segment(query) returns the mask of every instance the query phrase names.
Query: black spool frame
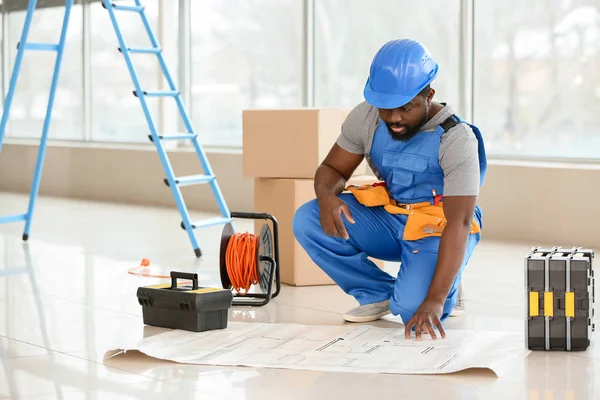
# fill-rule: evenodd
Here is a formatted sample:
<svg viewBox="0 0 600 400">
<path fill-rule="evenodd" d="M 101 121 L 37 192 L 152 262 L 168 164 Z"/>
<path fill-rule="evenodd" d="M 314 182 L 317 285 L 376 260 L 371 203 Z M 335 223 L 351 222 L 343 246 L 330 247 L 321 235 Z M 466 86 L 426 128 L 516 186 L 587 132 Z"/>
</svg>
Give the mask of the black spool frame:
<svg viewBox="0 0 600 400">
<path fill-rule="evenodd" d="M 261 243 L 259 242 L 256 255 L 257 259 L 257 268 L 259 268 L 259 282 L 263 277 L 260 273 L 261 265 L 268 264 L 271 272 L 266 282 L 266 291 L 262 284 L 261 289 L 262 293 L 251 293 L 243 294 L 233 293 L 232 306 L 252 306 L 259 307 L 268 304 L 271 300 L 279 295 L 281 288 L 279 261 L 278 224 L 276 219 L 271 215 L 267 213 L 231 212 L 230 216 L 234 219 L 257 219 L 270 220 L 273 225 L 272 242 L 270 247 L 273 253 L 273 257 L 267 255 L 261 254 Z M 224 289 L 232 289 L 226 267 L 226 251 L 230 238 L 235 232 L 231 223 L 224 225 L 221 238 L 220 259 L 220 268 L 221 282 Z M 266 223 L 261 230 L 259 238 L 260 242 L 264 240 L 268 243 L 271 239 L 270 228 Z M 274 283 L 276 286 L 275 292 L 273 292 Z M 266 266 L 262 270 L 268 270 Z"/>
</svg>

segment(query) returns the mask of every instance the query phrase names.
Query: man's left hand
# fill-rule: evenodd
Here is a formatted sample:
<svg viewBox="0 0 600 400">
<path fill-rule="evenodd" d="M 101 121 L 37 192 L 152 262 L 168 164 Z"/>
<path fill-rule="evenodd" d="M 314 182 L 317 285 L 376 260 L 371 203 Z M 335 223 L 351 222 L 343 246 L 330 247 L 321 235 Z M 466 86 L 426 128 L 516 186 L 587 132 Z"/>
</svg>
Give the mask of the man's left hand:
<svg viewBox="0 0 600 400">
<path fill-rule="evenodd" d="M 423 331 L 428 332 L 434 340 L 438 338 L 433 326 L 437 327 L 442 338 L 446 337 L 444 329 L 440 319 L 443 313 L 443 303 L 439 303 L 431 300 L 425 299 L 413 316 L 405 325 L 405 335 L 406 339 L 410 339 L 412 326 L 415 326 L 416 339 L 420 340 Z"/>
</svg>

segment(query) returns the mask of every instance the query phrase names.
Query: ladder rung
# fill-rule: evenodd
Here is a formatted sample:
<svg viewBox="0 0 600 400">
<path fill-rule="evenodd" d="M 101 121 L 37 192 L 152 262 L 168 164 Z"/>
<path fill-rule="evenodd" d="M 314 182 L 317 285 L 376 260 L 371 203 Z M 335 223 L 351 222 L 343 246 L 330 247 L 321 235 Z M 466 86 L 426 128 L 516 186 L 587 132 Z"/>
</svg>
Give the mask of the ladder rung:
<svg viewBox="0 0 600 400">
<path fill-rule="evenodd" d="M 58 51 L 59 45 L 57 44 L 32 43 L 31 43 L 25 43 L 24 45 L 24 49 L 27 50 L 50 51 Z M 17 49 L 19 48 L 20 44 L 19 42 L 17 45 Z"/>
<path fill-rule="evenodd" d="M 28 271 L 26 267 L 22 267 L 20 268 L 8 269 L 0 270 L 0 277 L 8 277 L 28 273 Z"/>
<path fill-rule="evenodd" d="M 193 229 L 197 229 L 202 228 L 218 225 L 223 225 L 232 222 L 232 218 L 220 217 L 216 217 L 214 218 L 208 218 L 210 219 L 196 221 L 191 223 Z M 180 226 L 184 227 L 183 222 Z"/>
<path fill-rule="evenodd" d="M 175 183 L 179 186 L 187 186 L 196 184 L 209 183 L 215 180 L 215 176 L 209 175 L 191 175 L 193 176 L 175 177 Z M 165 185 L 169 186 L 168 180 L 164 179 Z"/>
<path fill-rule="evenodd" d="M 0 224 L 9 223 L 15 222 L 22 221 L 26 220 L 27 214 L 20 214 L 16 215 L 11 215 L 3 217 L 0 217 Z"/>
<path fill-rule="evenodd" d="M 164 140 L 194 140 L 197 136 L 197 134 L 185 133 L 179 133 L 175 134 L 159 135 L 159 139 Z M 152 137 L 153 136 L 149 135 L 150 140 L 152 141 Z"/>
<path fill-rule="evenodd" d="M 144 6 L 132 6 L 120 5 L 113 3 L 111 3 L 111 5 L 115 10 L 126 11 L 136 12 L 140 13 L 144 11 Z M 102 2 L 102 3 L 104 7 L 104 2 Z"/>
<path fill-rule="evenodd" d="M 179 91 L 143 91 L 143 95 L 147 97 L 175 97 L 179 95 Z M 133 92 L 136 97 L 138 97 L 138 96 L 135 90 Z"/>
<path fill-rule="evenodd" d="M 133 54 L 160 54 L 162 50 L 161 48 L 127 48 L 128 51 Z M 122 50 L 119 46 L 119 51 L 122 52 Z"/>
</svg>

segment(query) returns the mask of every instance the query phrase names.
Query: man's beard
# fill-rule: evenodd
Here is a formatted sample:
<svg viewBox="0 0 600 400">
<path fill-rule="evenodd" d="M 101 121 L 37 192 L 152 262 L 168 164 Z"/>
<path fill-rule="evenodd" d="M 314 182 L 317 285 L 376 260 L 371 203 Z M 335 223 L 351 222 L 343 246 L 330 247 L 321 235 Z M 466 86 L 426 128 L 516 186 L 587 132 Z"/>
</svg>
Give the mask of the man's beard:
<svg viewBox="0 0 600 400">
<path fill-rule="evenodd" d="M 403 124 L 385 124 L 388 126 L 388 130 L 390 134 L 394 140 L 403 141 L 405 142 L 409 140 L 419 133 L 422 127 L 427 123 L 428 119 L 428 108 L 426 108 L 423 117 L 419 123 L 411 128 L 407 125 Z M 404 133 L 400 134 L 395 133 L 389 126 L 400 127 L 406 128 L 405 129 Z"/>
</svg>

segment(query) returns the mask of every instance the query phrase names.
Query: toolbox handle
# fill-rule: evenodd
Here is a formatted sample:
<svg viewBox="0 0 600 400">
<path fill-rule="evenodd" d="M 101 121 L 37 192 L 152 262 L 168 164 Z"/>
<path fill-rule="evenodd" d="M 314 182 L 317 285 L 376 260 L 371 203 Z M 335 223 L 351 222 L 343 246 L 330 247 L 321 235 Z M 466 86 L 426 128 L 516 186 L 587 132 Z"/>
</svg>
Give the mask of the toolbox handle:
<svg viewBox="0 0 600 400">
<path fill-rule="evenodd" d="M 192 280 L 193 284 L 193 289 L 191 290 L 197 290 L 198 288 L 198 274 L 196 273 L 188 273 L 171 271 L 170 275 L 172 283 L 171 284 L 171 290 L 176 290 L 177 288 L 177 279 L 183 279 Z"/>
</svg>

